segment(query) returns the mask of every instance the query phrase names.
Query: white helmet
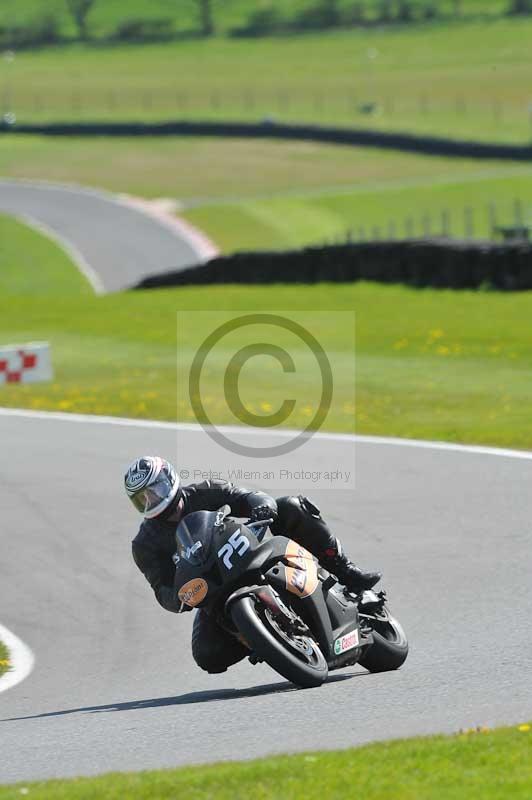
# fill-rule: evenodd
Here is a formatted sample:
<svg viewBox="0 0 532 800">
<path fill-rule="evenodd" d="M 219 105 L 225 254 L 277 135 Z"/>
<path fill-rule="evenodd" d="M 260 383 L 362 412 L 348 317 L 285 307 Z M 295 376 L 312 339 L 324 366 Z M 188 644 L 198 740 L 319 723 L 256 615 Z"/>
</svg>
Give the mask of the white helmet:
<svg viewBox="0 0 532 800">
<path fill-rule="evenodd" d="M 124 481 L 126 493 L 137 510 L 147 518 L 153 518 L 158 516 L 167 509 L 180 492 L 180 479 L 172 465 L 161 457 L 143 456 L 132 463 L 126 473 Z"/>
</svg>

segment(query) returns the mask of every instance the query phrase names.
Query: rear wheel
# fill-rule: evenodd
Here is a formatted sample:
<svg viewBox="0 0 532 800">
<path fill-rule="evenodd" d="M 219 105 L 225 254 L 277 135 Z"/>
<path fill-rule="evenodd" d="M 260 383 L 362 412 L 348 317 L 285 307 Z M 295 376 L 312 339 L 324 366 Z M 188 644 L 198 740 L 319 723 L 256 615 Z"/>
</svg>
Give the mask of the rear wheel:
<svg viewBox="0 0 532 800">
<path fill-rule="evenodd" d="M 234 623 L 245 639 L 255 656 L 267 663 L 285 678 L 302 688 L 309 688 L 321 685 L 328 675 L 328 665 L 320 649 L 311 637 L 301 632 L 290 629 L 289 620 L 283 616 L 278 617 L 251 597 L 245 596 L 236 601 L 231 607 L 231 615 Z"/>
<path fill-rule="evenodd" d="M 365 618 L 364 622 L 371 627 L 374 641 L 360 659 L 359 663 L 370 672 L 384 672 L 398 669 L 406 660 L 409 648 L 406 636 L 399 622 L 385 611 L 385 615 Z"/>
</svg>

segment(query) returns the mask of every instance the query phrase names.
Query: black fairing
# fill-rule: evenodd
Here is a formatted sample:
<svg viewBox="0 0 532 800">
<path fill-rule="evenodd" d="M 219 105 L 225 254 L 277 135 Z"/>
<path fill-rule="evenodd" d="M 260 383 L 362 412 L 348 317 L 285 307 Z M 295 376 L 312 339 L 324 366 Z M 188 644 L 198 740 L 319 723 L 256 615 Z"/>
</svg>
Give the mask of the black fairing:
<svg viewBox="0 0 532 800">
<path fill-rule="evenodd" d="M 274 537 L 270 535 L 260 543 L 253 531 L 231 517 L 227 518 L 221 510 L 216 512 L 202 511 L 194 512 L 184 517 L 177 527 L 176 531 L 177 557 L 175 583 L 176 592 L 190 580 L 201 578 L 208 583 L 207 596 L 196 606 L 210 609 L 222 603 L 227 596 L 237 587 L 252 582 L 260 582 L 261 571 L 284 556 L 289 539 L 280 536 Z"/>
<path fill-rule="evenodd" d="M 211 613 L 222 613 L 225 601 L 237 588 L 267 583 L 279 592 L 289 602 L 310 628 L 331 668 L 336 668 L 357 662 L 360 652 L 360 647 L 338 655 L 335 651 L 335 643 L 337 639 L 359 628 L 357 603 L 331 576 L 324 581 L 322 574 L 315 589 L 309 596 L 301 597 L 291 591 L 287 571 L 286 553 L 290 540 L 283 536 L 273 536 L 269 533 L 260 541 L 251 529 L 227 515 L 230 508 L 226 507 L 216 512 L 200 511 L 189 514 L 179 524 L 176 531 L 177 555 L 175 584 L 176 592 L 189 582 L 201 578 L 207 585 L 207 590 L 195 607 L 203 607 Z"/>
<path fill-rule="evenodd" d="M 312 631 L 331 668 L 338 668 L 356 662 L 360 653 L 359 647 L 338 656 L 334 650 L 335 641 L 345 635 L 359 628 L 359 619 L 357 606 L 355 600 L 344 592 L 344 588 L 332 578 L 320 582 L 317 589 L 310 596 L 302 598 L 290 594 L 291 605 L 307 624 Z M 280 592 L 284 592 L 287 584 L 284 564 L 275 564 L 265 575 L 268 583 Z"/>
</svg>

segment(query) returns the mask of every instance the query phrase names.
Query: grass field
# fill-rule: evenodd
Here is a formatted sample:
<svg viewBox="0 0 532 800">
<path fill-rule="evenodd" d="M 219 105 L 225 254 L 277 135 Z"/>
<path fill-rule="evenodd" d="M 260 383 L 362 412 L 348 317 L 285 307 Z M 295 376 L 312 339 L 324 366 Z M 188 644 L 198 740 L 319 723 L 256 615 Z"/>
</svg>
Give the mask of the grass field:
<svg viewBox="0 0 532 800">
<path fill-rule="evenodd" d="M 220 202 L 227 203 L 307 193 L 330 194 L 372 189 L 465 180 L 528 177 L 532 172 L 532 166 L 520 163 L 439 157 L 395 152 L 371 148 L 299 142 L 198 137 L 139 138 L 8 136 L 0 136 L 0 176 L 70 182 L 148 197 L 171 197 L 185 208 Z"/>
<path fill-rule="evenodd" d="M 0 215 L 0 295 L 16 294 L 29 296 L 36 295 L 40 298 L 44 295 L 92 294 L 91 288 L 86 280 L 71 263 L 69 259 L 53 242 L 40 232 L 31 229 L 25 224 L 4 215 Z"/>
<path fill-rule="evenodd" d="M 181 117 L 259 119 L 269 115 L 281 120 L 302 120 L 504 141 L 528 141 L 532 130 L 528 107 L 530 96 L 532 20 L 524 18 L 460 23 L 437 23 L 409 28 L 344 31 L 255 41 L 220 39 L 140 46 L 88 47 L 79 45 L 18 53 L 13 63 L 0 63 L 1 79 L 9 89 L 4 91 L 4 106 L 14 110 L 19 120 L 69 118 L 129 118 L 144 119 Z M 361 113 L 360 105 L 374 100 L 379 105 L 375 113 Z"/>
<path fill-rule="evenodd" d="M 9 667 L 9 656 L 8 651 L 5 645 L 0 641 L 0 676 L 5 672 L 6 672 Z"/>
<path fill-rule="evenodd" d="M 202 229 L 226 252 L 251 248 L 292 247 L 340 237 L 350 228 L 357 237 L 371 237 L 376 226 L 385 237 L 390 220 L 396 223 L 395 235 L 404 236 L 406 219 L 412 218 L 414 235 L 423 233 L 427 216 L 433 232 L 439 232 L 442 210 L 450 210 L 450 232 L 456 236 L 464 235 L 464 207 L 473 208 L 473 236 L 482 237 L 489 233 L 488 203 L 495 202 L 498 225 L 513 222 L 515 198 L 521 199 L 523 221 L 532 224 L 532 167 L 518 164 L 441 158 L 352 147 L 307 143 L 205 138 L 133 139 L 74 139 L 0 136 L 0 173 L 7 177 L 31 178 L 73 182 L 149 197 L 169 197 L 175 199 L 187 218 Z"/>
<path fill-rule="evenodd" d="M 153 772 L 110 774 L 99 777 L 31 783 L 0 787 L 0 800 L 14 800 L 25 793 L 35 800 L 122 800 L 167 800 L 193 795 L 196 800 L 285 800 L 321 800 L 325 797 L 350 799 L 361 797 L 371 800 L 455 800 L 529 800 L 532 792 L 532 736 L 530 723 L 512 727 L 463 733 L 374 744 L 360 748 L 327 753 L 321 752 L 276 757 L 241 763 L 237 762 Z"/>
<path fill-rule="evenodd" d="M 524 224 L 532 225 L 532 170 L 523 167 L 519 174 L 508 167 L 505 176 L 491 177 L 490 171 L 474 173 L 467 177 L 457 173 L 418 179 L 374 182 L 371 187 L 362 185 L 354 190 L 317 190 L 242 201 L 200 205 L 187 211 L 185 215 L 190 221 L 206 231 L 224 252 L 247 249 L 283 249 L 341 239 L 350 230 L 354 239 L 367 240 L 378 238 L 407 238 L 446 233 L 456 238 L 492 238 L 491 212 L 494 207 L 497 225 L 514 223 L 517 216 Z M 520 212 L 515 210 L 515 199 L 520 198 Z M 468 216 L 467 208 L 472 209 L 472 217 Z"/>
<path fill-rule="evenodd" d="M 237 312 L 264 309 L 292 312 L 332 311 L 327 322 L 317 318 L 313 328 L 333 362 L 336 400 L 325 424 L 328 429 L 514 446 L 532 448 L 532 397 L 530 393 L 532 293 L 507 294 L 419 290 L 369 284 L 267 287 L 229 286 L 138 292 L 97 297 L 84 294 L 61 294 L 70 286 L 63 276 L 42 288 L 49 294 L 20 296 L 20 274 L 14 282 L 4 284 L 0 305 L 0 341 L 50 340 L 56 375 L 54 383 L 23 386 L 11 385 L 0 388 L 0 403 L 5 406 L 196 421 L 188 400 L 177 402 L 177 385 L 187 377 L 177 371 L 176 330 L 178 313 L 213 309 Z M 286 387 L 276 380 L 273 362 L 265 369 L 262 360 L 259 381 L 252 371 L 243 390 L 247 407 L 262 414 L 265 395 L 274 409 L 284 401 Z M 220 376 L 227 365 L 228 352 L 216 351 L 214 365 L 202 388 L 208 411 L 217 422 L 235 422 L 232 413 L 221 400 Z M 356 311 L 356 404 L 353 400 L 350 376 L 354 357 L 350 335 L 338 323 L 340 311 Z M 191 354 L 205 334 L 204 318 L 199 314 L 188 323 L 187 336 L 180 342 L 181 352 Z M 29 280 L 39 262 L 42 241 L 30 231 L 21 246 L 29 256 L 22 270 Z M 298 404 L 286 423 L 291 427 L 305 427 L 313 410 L 312 401 Z M 302 359 L 298 382 L 310 386 L 315 382 L 313 362 Z M 49 295 L 54 285 L 58 295 Z"/>
</svg>

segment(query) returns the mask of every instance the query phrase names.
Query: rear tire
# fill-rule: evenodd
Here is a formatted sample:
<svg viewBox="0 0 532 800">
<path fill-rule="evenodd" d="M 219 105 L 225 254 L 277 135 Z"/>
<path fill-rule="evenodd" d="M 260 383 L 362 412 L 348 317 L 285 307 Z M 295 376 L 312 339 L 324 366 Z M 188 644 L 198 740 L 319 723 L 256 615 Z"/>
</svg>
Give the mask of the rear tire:
<svg viewBox="0 0 532 800">
<path fill-rule="evenodd" d="M 406 636 L 399 622 L 388 614 L 385 620 L 369 618 L 367 622 L 371 625 L 374 641 L 360 659 L 359 663 L 369 671 L 375 673 L 395 670 L 402 666 L 408 655 L 409 648 Z"/>
<path fill-rule="evenodd" d="M 257 605 L 251 597 L 245 596 L 235 602 L 231 607 L 231 615 L 234 623 L 245 639 L 255 656 L 264 661 L 285 678 L 301 688 L 310 688 L 320 686 L 328 676 L 328 665 L 319 647 L 310 637 L 290 635 L 281 631 L 275 620 L 267 616 L 267 609 Z"/>
</svg>

